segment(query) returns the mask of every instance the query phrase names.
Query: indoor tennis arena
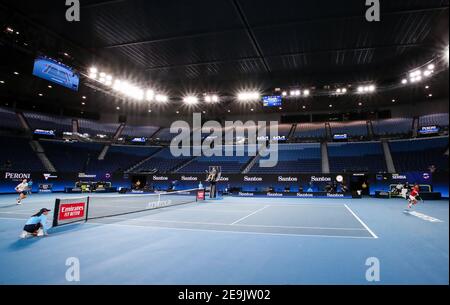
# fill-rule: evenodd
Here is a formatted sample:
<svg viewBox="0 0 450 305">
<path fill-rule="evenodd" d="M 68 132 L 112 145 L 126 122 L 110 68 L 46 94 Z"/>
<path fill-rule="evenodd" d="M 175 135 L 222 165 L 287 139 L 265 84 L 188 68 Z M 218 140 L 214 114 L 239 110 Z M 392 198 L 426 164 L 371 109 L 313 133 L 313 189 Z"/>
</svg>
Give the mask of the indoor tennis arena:
<svg viewBox="0 0 450 305">
<path fill-rule="evenodd" d="M 449 286 L 449 190 L 448 169 L 449 147 L 449 4 L 447 0 L 408 1 L 198 0 L 193 1 L 123 0 L 40 1 L 0 0 L 0 286 L 45 285 L 128 285 L 197 286 L 232 285 L 275 286 L 332 285 L 363 286 L 426 285 Z M 252 298 L 269 298 L 262 292 Z"/>
</svg>

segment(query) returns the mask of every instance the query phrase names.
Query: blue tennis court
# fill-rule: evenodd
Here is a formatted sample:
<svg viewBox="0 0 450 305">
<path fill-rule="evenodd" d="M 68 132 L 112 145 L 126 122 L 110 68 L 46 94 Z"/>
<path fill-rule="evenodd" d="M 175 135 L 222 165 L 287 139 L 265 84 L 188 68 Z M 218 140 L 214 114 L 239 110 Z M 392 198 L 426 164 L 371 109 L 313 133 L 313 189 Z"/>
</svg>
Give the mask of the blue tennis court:
<svg viewBox="0 0 450 305">
<path fill-rule="evenodd" d="M 226 197 L 222 200 L 194 203 L 120 216 L 92 220 L 86 223 L 74 224 L 51 229 L 48 238 L 19 240 L 19 235 L 26 219 L 43 207 L 54 209 L 55 197 L 63 198 L 67 195 L 34 195 L 20 207 L 15 206 L 14 196 L 0 196 L 0 284 L 72 284 L 66 281 L 66 260 L 76 258 L 80 264 L 80 284 L 170 284 L 179 285 L 202 284 L 268 284 L 272 285 L 317 284 L 372 284 L 366 278 L 368 258 L 377 258 L 380 264 L 380 284 L 449 284 L 449 201 L 426 202 L 411 213 L 404 213 L 405 202 L 401 200 L 367 199 L 357 200 L 257 198 L 242 198 Z"/>
</svg>

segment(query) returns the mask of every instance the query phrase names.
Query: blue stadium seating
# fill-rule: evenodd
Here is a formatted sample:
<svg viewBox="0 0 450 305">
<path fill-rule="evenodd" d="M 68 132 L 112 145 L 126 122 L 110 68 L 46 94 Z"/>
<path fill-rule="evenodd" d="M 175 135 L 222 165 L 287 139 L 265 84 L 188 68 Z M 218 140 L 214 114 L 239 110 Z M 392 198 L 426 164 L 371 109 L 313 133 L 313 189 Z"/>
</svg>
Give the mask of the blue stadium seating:
<svg viewBox="0 0 450 305">
<path fill-rule="evenodd" d="M 222 173 L 233 174 L 237 174 L 241 173 L 245 166 L 251 159 L 252 157 L 248 156 L 248 151 L 245 146 L 241 146 L 237 147 L 233 147 L 233 156 L 231 157 L 225 156 L 225 147 L 222 151 L 222 156 L 203 157 L 199 157 L 177 172 L 182 173 L 189 173 L 193 174 L 200 173 L 204 173 L 208 170 L 210 166 L 220 166 L 222 169 Z M 237 152 L 240 152 L 244 154 L 244 156 L 237 156 Z"/>
<path fill-rule="evenodd" d="M 78 120 L 79 124 L 79 133 L 84 134 L 89 134 L 91 137 L 100 134 L 105 135 L 110 137 L 114 136 L 118 129 L 120 125 L 121 124 L 109 124 L 92 121 L 90 120 L 80 119 Z"/>
<path fill-rule="evenodd" d="M 170 132 L 170 128 L 162 128 L 158 133 L 153 136 L 153 139 L 158 141 L 165 142 L 169 142 L 178 134 L 171 134 Z"/>
<path fill-rule="evenodd" d="M 47 156 L 59 172 L 83 172 L 88 170 L 87 165 L 88 160 L 94 162 L 99 155 L 103 147 L 103 144 L 91 143 L 68 143 L 60 141 L 41 141 L 42 146 L 44 149 Z"/>
<path fill-rule="evenodd" d="M 25 112 L 24 115 L 32 130 L 41 129 L 50 130 L 54 130 L 61 135 L 63 132 L 72 132 L 72 119 L 64 117 L 56 116 L 51 116 L 37 113 Z"/>
<path fill-rule="evenodd" d="M 21 138 L 13 137 L 5 137 L 1 136 L 0 139 L 0 168 L 7 170 L 13 170 L 30 172 L 35 171 L 44 171 L 45 169 L 41 162 L 33 150 L 30 145 L 30 140 Z M 10 162 L 9 166 L 7 164 Z"/>
<path fill-rule="evenodd" d="M 132 146 L 119 146 L 114 145 L 109 148 L 104 160 L 98 160 L 96 157 L 89 162 L 88 171 L 98 173 L 106 173 L 123 172 L 129 169 L 141 161 L 157 152 L 157 151 L 161 149 L 160 147 Z"/>
<path fill-rule="evenodd" d="M 151 126 L 135 126 L 127 125 L 122 132 L 121 136 L 126 137 L 144 137 L 149 138 L 156 133 L 159 129 L 159 127 Z"/>
<path fill-rule="evenodd" d="M 0 129 L 11 130 L 21 130 L 22 128 L 19 121 L 17 116 L 16 113 L 10 110 L 2 108 L 0 108 Z"/>
<path fill-rule="evenodd" d="M 330 170 L 335 173 L 348 172 L 369 172 L 371 173 L 386 172 L 387 170 L 383 149 L 380 142 L 371 142 L 369 143 L 330 143 L 328 147 L 330 166 Z"/>
<path fill-rule="evenodd" d="M 449 125 L 449 114 L 447 113 L 444 113 L 440 114 L 433 114 L 420 117 L 419 122 L 420 127 L 435 126 L 448 127 Z"/>
<path fill-rule="evenodd" d="M 301 123 L 297 125 L 296 133 L 295 131 L 294 137 L 299 138 L 324 138 L 326 137 L 326 133 L 325 124 L 323 123 Z"/>
<path fill-rule="evenodd" d="M 448 150 L 448 137 L 439 137 L 439 138 L 393 141 L 390 143 L 391 151 L 393 156 L 396 169 L 398 172 L 419 171 L 427 171 L 429 167 L 433 165 L 440 171 L 448 172 L 448 155 L 444 155 Z"/>
<path fill-rule="evenodd" d="M 150 171 L 157 170 L 161 173 L 166 173 L 174 170 L 181 165 L 186 162 L 192 159 L 192 157 L 173 157 L 171 152 L 169 148 L 165 148 L 156 154 L 151 158 L 142 164 L 134 170 L 137 172 Z"/>
<path fill-rule="evenodd" d="M 262 168 L 257 164 L 251 169 L 251 173 L 265 173 L 272 174 L 283 173 L 322 173 L 321 156 L 321 148 L 320 144 L 288 144 L 286 145 L 279 145 L 278 165 L 272 168 Z M 269 159 L 267 157 L 262 159 Z"/>
<path fill-rule="evenodd" d="M 330 123 L 331 128 L 333 134 L 347 134 L 351 137 L 364 137 L 368 136 L 368 132 L 367 123 L 366 121 L 355 121 L 353 122 L 347 122 L 343 123 L 339 122 L 334 122 Z"/>
<path fill-rule="evenodd" d="M 407 135 L 412 133 L 413 125 L 413 118 L 395 118 L 393 119 L 389 119 L 377 121 L 373 121 L 373 126 L 375 135 L 381 136 L 400 135 Z"/>
</svg>

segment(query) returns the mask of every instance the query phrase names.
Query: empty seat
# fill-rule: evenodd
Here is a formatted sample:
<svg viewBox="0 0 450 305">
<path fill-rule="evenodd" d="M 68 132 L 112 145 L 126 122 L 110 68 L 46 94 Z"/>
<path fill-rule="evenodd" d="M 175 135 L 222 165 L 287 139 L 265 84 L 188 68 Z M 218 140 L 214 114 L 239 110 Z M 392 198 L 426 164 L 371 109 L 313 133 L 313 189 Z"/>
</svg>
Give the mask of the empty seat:
<svg viewBox="0 0 450 305">
<path fill-rule="evenodd" d="M 381 136 L 398 135 L 402 134 L 407 135 L 412 133 L 413 125 L 413 118 L 395 118 L 393 119 L 387 119 L 373 122 L 373 126 L 375 135 Z"/>
<path fill-rule="evenodd" d="M 325 124 L 323 123 L 301 123 L 297 125 L 297 128 L 294 136 L 297 138 L 324 138 L 326 137 L 326 133 Z"/>
<path fill-rule="evenodd" d="M 0 168 L 4 170 L 13 170 L 30 172 L 35 171 L 41 171 L 45 170 L 44 166 L 33 150 L 30 145 L 30 141 L 27 139 L 12 137 L 5 137 L 1 136 L 0 139 Z"/>
<path fill-rule="evenodd" d="M 290 144 L 286 145 L 279 145 L 278 154 L 278 163 L 275 167 L 269 168 L 260 167 L 258 163 L 251 169 L 251 173 L 265 173 L 269 174 L 288 173 L 318 173 L 322 172 L 321 157 L 321 148 L 320 144 Z M 266 157 L 262 159 L 267 159 L 270 157 Z"/>
<path fill-rule="evenodd" d="M 40 129 L 49 130 L 54 130 L 61 135 L 63 132 L 72 132 L 72 119 L 64 117 L 47 115 L 43 114 L 29 112 L 25 112 L 24 115 L 32 130 Z"/>
<path fill-rule="evenodd" d="M 387 170 L 382 144 L 379 142 L 371 142 L 369 143 L 330 143 L 328 147 L 330 167 L 331 171 L 336 173 L 347 172 L 367 172 L 371 173 L 386 172 Z"/>
<path fill-rule="evenodd" d="M 22 128 L 19 121 L 17 116 L 16 113 L 10 110 L 2 108 L 0 108 L 0 129 L 11 130 L 21 130 Z"/>
<path fill-rule="evenodd" d="M 390 146 L 396 169 L 398 172 L 421 171 L 428 171 L 429 167 L 433 165 L 440 171 L 448 171 L 448 156 L 446 153 L 448 150 L 448 137 L 439 137 L 440 138 L 406 140 L 398 141 L 391 141 Z"/>
</svg>

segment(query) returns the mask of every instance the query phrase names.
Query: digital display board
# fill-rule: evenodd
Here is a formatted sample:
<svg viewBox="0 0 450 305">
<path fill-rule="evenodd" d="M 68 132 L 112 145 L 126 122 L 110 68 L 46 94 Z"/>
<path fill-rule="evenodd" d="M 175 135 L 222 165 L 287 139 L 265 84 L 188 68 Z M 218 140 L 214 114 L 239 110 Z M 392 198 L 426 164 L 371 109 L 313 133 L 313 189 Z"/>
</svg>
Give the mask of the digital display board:
<svg viewBox="0 0 450 305">
<path fill-rule="evenodd" d="M 148 139 L 144 138 L 135 138 L 130 142 L 137 143 L 146 143 L 146 140 Z"/>
<path fill-rule="evenodd" d="M 37 135 L 47 136 L 54 137 L 55 135 L 55 131 L 53 130 L 46 130 L 38 129 L 34 131 L 34 134 Z"/>
<path fill-rule="evenodd" d="M 267 96 L 263 97 L 263 106 L 266 107 L 278 107 L 282 106 L 282 97 L 280 96 Z"/>
<path fill-rule="evenodd" d="M 335 134 L 333 137 L 333 139 L 339 141 L 348 140 L 348 134 Z"/>
<path fill-rule="evenodd" d="M 80 78 L 78 73 L 74 72 L 72 68 L 65 65 L 55 60 L 45 57 L 41 56 L 36 58 L 34 64 L 33 75 L 60 85 L 70 89 L 74 91 L 78 91 L 79 87 L 79 82 Z"/>
<path fill-rule="evenodd" d="M 423 127 L 419 130 L 419 134 L 423 135 L 427 135 L 438 134 L 440 132 L 440 128 L 437 126 L 425 126 L 427 127 Z"/>
</svg>

